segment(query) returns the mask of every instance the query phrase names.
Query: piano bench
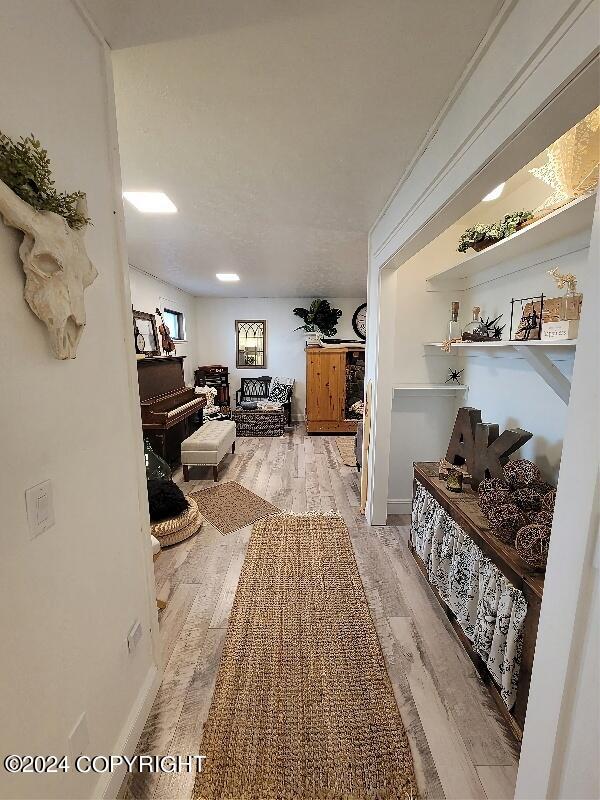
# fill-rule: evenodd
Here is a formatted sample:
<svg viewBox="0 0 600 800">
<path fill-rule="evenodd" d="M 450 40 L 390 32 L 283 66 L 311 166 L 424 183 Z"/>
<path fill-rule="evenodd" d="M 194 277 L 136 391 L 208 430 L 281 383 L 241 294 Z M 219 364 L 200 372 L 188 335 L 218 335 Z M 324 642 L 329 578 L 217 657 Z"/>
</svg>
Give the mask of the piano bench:
<svg viewBox="0 0 600 800">
<path fill-rule="evenodd" d="M 189 466 L 213 466 L 213 478 L 216 483 L 218 479 L 218 471 L 219 465 L 231 447 L 231 453 L 235 452 L 236 425 L 233 421 L 225 420 L 221 421 L 208 421 L 189 437 L 181 443 L 181 459 L 184 481 L 189 481 Z"/>
</svg>

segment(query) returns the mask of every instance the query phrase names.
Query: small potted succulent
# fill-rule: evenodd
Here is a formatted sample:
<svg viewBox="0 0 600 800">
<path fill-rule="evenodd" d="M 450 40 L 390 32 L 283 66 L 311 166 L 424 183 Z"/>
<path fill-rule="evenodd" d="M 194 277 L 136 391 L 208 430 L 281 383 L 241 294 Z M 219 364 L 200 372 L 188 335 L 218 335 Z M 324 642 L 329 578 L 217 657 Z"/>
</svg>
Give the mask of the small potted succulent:
<svg viewBox="0 0 600 800">
<path fill-rule="evenodd" d="M 497 222 L 488 225 L 482 224 L 477 224 L 467 229 L 460 238 L 457 250 L 464 253 L 470 248 L 478 252 L 495 243 L 513 234 L 534 217 L 531 211 L 520 211 L 507 214 Z"/>
</svg>

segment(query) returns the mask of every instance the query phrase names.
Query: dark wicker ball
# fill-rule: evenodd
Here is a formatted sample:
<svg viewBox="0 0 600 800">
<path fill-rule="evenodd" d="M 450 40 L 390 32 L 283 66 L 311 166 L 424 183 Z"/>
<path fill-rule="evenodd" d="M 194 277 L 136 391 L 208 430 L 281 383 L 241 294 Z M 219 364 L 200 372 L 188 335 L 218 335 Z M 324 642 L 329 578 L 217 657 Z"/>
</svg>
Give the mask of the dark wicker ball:
<svg viewBox="0 0 600 800">
<path fill-rule="evenodd" d="M 551 530 L 547 525 L 531 524 L 520 529 L 516 536 L 515 546 L 518 553 L 532 568 L 539 570 L 544 570 L 546 566 Z"/>
<path fill-rule="evenodd" d="M 551 528 L 553 519 L 553 514 L 547 511 L 543 510 L 538 512 L 533 512 L 531 515 L 531 522 L 537 524 L 544 525 Z"/>
<path fill-rule="evenodd" d="M 495 528 L 490 530 L 493 536 L 504 543 L 514 547 L 515 543 L 516 535 L 516 531 L 511 529 Z"/>
<path fill-rule="evenodd" d="M 508 504 L 513 504 L 510 493 L 503 490 L 491 490 L 484 493 L 479 496 L 479 505 L 484 515 L 489 518 L 489 513 L 495 509 Z"/>
<path fill-rule="evenodd" d="M 523 487 L 512 492 L 510 496 L 512 501 L 524 511 L 540 511 L 542 507 L 542 495 L 534 489 L 530 487 Z"/>
<path fill-rule="evenodd" d="M 555 504 L 556 496 L 556 489 L 553 488 L 543 496 L 542 501 L 542 509 L 548 512 L 553 513 Z"/>
<path fill-rule="evenodd" d="M 507 504 L 490 509 L 487 516 L 490 526 L 494 530 L 499 529 L 512 530 L 516 531 L 527 524 L 525 516 L 520 508 L 513 504 Z"/>
<path fill-rule="evenodd" d="M 504 466 L 503 471 L 505 480 L 511 488 L 515 489 L 528 486 L 542 481 L 542 476 L 540 471 L 536 464 L 528 460 L 522 459 L 510 461 Z"/>
<path fill-rule="evenodd" d="M 508 492 L 509 490 L 508 484 L 502 480 L 491 478 L 485 478 L 479 485 L 478 490 L 479 496 L 490 491 L 501 491 Z"/>
<path fill-rule="evenodd" d="M 541 494 L 544 495 L 556 488 L 551 484 L 545 481 L 535 482 L 537 483 L 532 484 L 531 488 L 533 488 Z"/>
</svg>

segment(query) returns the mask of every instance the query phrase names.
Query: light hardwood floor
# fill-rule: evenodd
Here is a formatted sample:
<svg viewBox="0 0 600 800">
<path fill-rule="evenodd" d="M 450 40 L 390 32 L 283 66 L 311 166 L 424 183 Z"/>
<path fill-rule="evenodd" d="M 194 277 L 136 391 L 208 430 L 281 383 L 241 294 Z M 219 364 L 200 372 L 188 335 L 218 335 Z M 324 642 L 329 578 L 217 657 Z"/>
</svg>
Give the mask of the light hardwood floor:
<svg viewBox="0 0 600 800">
<path fill-rule="evenodd" d="M 342 465 L 333 437 L 308 436 L 300 425 L 281 438 L 239 438 L 235 455 L 226 457 L 219 481 L 235 480 L 284 510 L 299 512 L 319 510 L 340 512 L 348 525 L 361 575 L 413 754 L 419 787 L 424 798 L 508 800 L 513 797 L 518 759 L 515 743 L 498 714 L 486 690 L 407 549 L 407 524 L 369 528 L 359 510 L 358 471 Z M 169 597 L 166 608 L 160 612 L 160 633 L 166 666 L 163 681 L 138 746 L 138 753 L 169 755 L 197 754 L 211 699 L 229 614 L 251 529 L 223 536 L 206 523 L 199 534 L 184 542 L 162 551 L 154 565 L 158 592 Z M 146 774 L 128 776 L 118 796 L 134 798 L 190 798 L 194 775 Z M 184 484 L 179 473 L 176 479 L 186 493 L 213 484 L 207 467 L 190 473 L 197 479 Z M 395 523 L 407 523 L 407 518 L 392 518 Z"/>
</svg>

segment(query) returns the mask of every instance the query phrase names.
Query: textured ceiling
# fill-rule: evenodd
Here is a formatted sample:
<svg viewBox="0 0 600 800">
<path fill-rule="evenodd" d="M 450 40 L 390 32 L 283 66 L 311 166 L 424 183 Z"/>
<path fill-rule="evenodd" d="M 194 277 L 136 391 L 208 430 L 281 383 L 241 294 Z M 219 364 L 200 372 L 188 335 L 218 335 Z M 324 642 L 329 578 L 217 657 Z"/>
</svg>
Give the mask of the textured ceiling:
<svg viewBox="0 0 600 800">
<path fill-rule="evenodd" d="M 152 0 L 86 0 L 87 6 L 114 50 L 113 61 L 124 190 L 163 190 L 180 210 L 176 216 L 144 216 L 125 204 L 129 262 L 195 294 L 226 296 L 360 296 L 366 289 L 368 231 L 436 117 L 499 8 L 499 0 L 240 0 Z M 215 272 L 239 272 L 241 283 L 225 286 L 214 279 Z"/>
</svg>

